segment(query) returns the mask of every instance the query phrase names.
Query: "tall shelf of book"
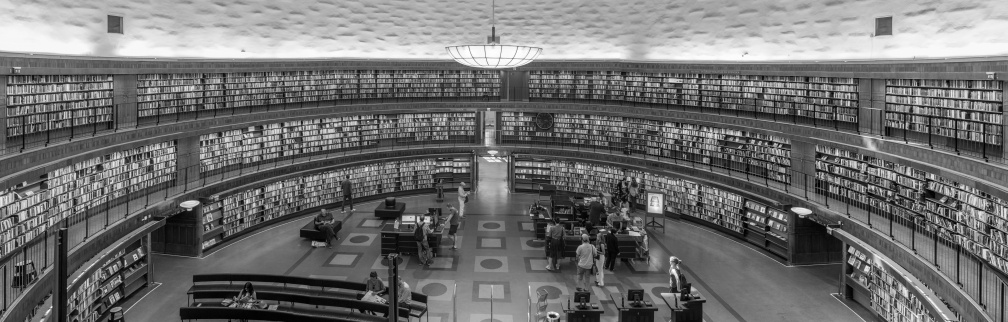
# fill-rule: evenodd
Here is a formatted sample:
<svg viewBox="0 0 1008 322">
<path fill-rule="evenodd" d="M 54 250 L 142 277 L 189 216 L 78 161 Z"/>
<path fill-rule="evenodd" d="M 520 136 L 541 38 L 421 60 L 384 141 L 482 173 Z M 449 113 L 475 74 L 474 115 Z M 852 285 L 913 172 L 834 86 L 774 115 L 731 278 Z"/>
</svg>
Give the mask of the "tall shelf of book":
<svg viewBox="0 0 1008 322">
<path fill-rule="evenodd" d="M 885 88 L 886 92 L 885 101 L 886 135 L 908 141 L 922 142 L 930 145 L 972 154 L 991 155 L 1002 155 L 1004 139 L 1003 116 L 1004 93 L 1003 81 L 989 80 L 937 80 L 915 79 L 887 79 Z"/>
<path fill-rule="evenodd" d="M 138 75 L 137 88 L 137 112 L 142 125 L 174 120 L 189 119 L 195 116 L 206 117 L 222 114 L 232 114 L 239 109 L 264 108 L 268 106 L 284 106 L 292 104 L 355 103 L 390 99 L 410 101 L 439 100 L 500 100 L 500 75 L 499 71 L 473 70 L 313 70 L 309 71 L 287 71 L 220 73 L 152 74 Z"/>
<path fill-rule="evenodd" d="M 628 176 L 641 179 L 646 190 L 662 192 L 666 197 L 666 213 L 716 230 L 731 236 L 748 241 L 786 261 L 790 261 L 794 247 L 792 235 L 794 224 L 793 216 L 783 211 L 766 206 L 763 202 L 750 199 L 729 191 L 691 181 L 659 174 L 595 163 L 561 160 L 544 156 L 528 155 L 514 155 L 514 166 L 510 175 L 518 192 L 535 192 L 538 184 L 554 185 L 558 191 L 578 194 L 593 195 L 597 192 L 611 192 L 618 182 Z M 637 204 L 643 205 L 645 194 L 641 194 Z"/>
<path fill-rule="evenodd" d="M 893 216 L 901 220 L 893 221 L 900 224 L 913 222 L 920 217 L 926 224 L 913 228 L 926 230 L 945 244 L 961 246 L 961 250 L 982 259 L 988 264 L 1002 272 L 1008 272 L 1008 201 L 966 184 L 956 182 L 927 171 L 853 152 L 826 146 L 817 146 L 816 177 L 816 193 L 867 210 L 878 216 Z"/>
<path fill-rule="evenodd" d="M 460 181 L 473 182 L 473 158 L 470 154 L 442 157 L 422 158 L 398 161 L 375 162 L 286 179 L 249 189 L 227 192 L 206 198 L 201 215 L 203 224 L 199 235 L 202 251 L 207 251 L 220 243 L 292 216 L 304 215 L 321 207 L 337 205 L 343 201 L 340 183 L 348 174 L 353 185 L 353 197 L 355 202 L 391 196 L 432 193 L 436 178 L 448 176 Z"/>
<path fill-rule="evenodd" d="M 844 243 L 844 266 L 840 281 L 844 297 L 853 300 L 870 309 L 881 321 L 894 322 L 934 322 L 959 321 L 948 307 L 935 307 L 935 305 L 942 305 L 932 291 L 918 281 L 907 280 L 913 277 L 863 244 Z"/>
<path fill-rule="evenodd" d="M 529 86 L 530 99 L 544 101 L 588 100 L 606 103 L 634 103 L 663 106 L 674 106 L 746 116 L 759 116 L 783 122 L 791 122 L 856 131 L 858 124 L 858 80 L 854 78 L 720 74 L 656 73 L 609 71 L 530 71 Z"/>
<path fill-rule="evenodd" d="M 473 112 L 456 112 L 452 113 L 426 113 L 361 115 L 264 124 L 251 127 L 200 135 L 200 151 L 201 173 L 205 176 L 235 169 L 242 166 L 252 166 L 266 162 L 272 162 L 354 149 L 394 146 L 415 146 L 419 145 L 476 143 L 477 114 Z"/>
<path fill-rule="evenodd" d="M 129 197 L 141 198 L 147 195 L 134 195 L 140 192 L 151 192 L 172 185 L 177 176 L 175 141 L 158 143 L 115 152 L 49 171 L 34 182 L 24 182 L 4 190 L 0 195 L 0 257 L 11 253 L 62 220 L 75 216 L 73 220 L 81 220 L 104 210 L 103 205 L 115 206 L 123 202 L 128 202 Z"/>
<path fill-rule="evenodd" d="M 792 179 L 791 166 L 791 143 L 789 139 L 776 136 L 700 125 L 615 116 L 578 114 L 554 114 L 554 128 L 539 131 L 534 124 L 535 113 L 521 112 L 501 112 L 499 121 L 502 144 L 522 144 L 598 150 L 614 152 L 620 151 L 626 154 L 645 154 L 670 161 L 681 160 L 741 173 L 782 183 L 790 183 Z"/>
<path fill-rule="evenodd" d="M 51 139 L 78 136 L 112 129 L 114 119 L 112 75 L 13 75 L 7 76 L 6 95 L 6 143 L 9 149 L 23 149 L 37 142 L 47 142 Z"/>
</svg>

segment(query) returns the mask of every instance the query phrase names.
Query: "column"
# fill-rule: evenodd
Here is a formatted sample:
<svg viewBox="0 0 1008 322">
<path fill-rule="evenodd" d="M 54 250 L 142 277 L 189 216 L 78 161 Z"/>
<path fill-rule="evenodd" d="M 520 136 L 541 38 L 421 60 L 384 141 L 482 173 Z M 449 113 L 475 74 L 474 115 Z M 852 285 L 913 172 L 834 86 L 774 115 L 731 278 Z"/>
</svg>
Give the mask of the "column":
<svg viewBox="0 0 1008 322">
<path fill-rule="evenodd" d="M 881 136 L 884 135 L 885 119 L 884 111 L 885 103 L 885 80 L 877 79 L 858 79 L 859 99 L 859 131 L 862 133 Z"/>
<path fill-rule="evenodd" d="M 113 92 L 114 94 L 113 101 L 115 112 L 115 124 L 113 128 L 118 131 L 136 128 L 137 124 L 137 85 L 137 75 L 113 75 Z"/>
<path fill-rule="evenodd" d="M 176 146 L 177 156 L 177 186 L 183 186 L 186 190 L 199 188 L 201 182 L 199 181 L 200 175 L 200 149 L 199 136 L 194 135 L 178 139 Z"/>
</svg>

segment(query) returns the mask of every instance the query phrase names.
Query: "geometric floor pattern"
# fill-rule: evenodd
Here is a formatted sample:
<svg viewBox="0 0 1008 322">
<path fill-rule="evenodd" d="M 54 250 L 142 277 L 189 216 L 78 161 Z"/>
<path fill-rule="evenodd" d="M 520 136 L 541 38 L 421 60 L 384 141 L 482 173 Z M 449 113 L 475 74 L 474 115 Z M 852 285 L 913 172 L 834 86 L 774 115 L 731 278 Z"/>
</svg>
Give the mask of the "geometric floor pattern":
<svg viewBox="0 0 1008 322">
<path fill-rule="evenodd" d="M 466 217 L 459 230 L 459 249 L 453 251 L 446 235 L 432 267 L 423 266 L 412 256 L 406 256 L 399 273 L 415 292 L 423 292 L 429 296 L 430 321 L 524 322 L 537 292 L 547 292 L 547 310 L 562 312 L 560 304 L 568 301 L 575 288 L 575 263 L 566 259 L 560 260 L 561 271 L 547 271 L 543 240 L 535 240 L 529 216 L 520 216 L 539 196 L 528 194 L 511 194 L 506 191 L 506 164 L 481 162 L 477 191 L 466 205 Z M 657 295 L 668 284 L 667 257 L 673 254 L 682 259 L 686 267 L 700 276 L 687 276 L 693 285 L 706 296 L 705 313 L 707 321 L 851 321 L 860 319 L 829 294 L 834 292 L 840 266 L 787 267 L 719 233 L 670 220 L 664 232 L 651 232 L 650 261 L 618 263 L 614 273 L 606 273 L 604 287 L 595 286 L 592 278 L 592 301 L 606 310 L 603 321 L 616 321 L 611 294 L 623 294 L 630 289 L 643 288 L 650 302 L 660 304 L 656 320 L 666 320 L 671 313 Z M 310 218 L 305 216 L 253 234 L 241 241 L 224 247 L 201 259 L 154 255 L 155 282 L 164 282 L 129 310 L 126 321 L 178 320 L 178 308 L 185 305 L 193 274 L 234 272 L 298 276 L 362 282 L 372 270 L 387 281 L 387 269 L 380 261 L 380 226 L 393 222 L 375 219 L 371 210 L 378 201 L 359 204 L 356 212 L 336 216 L 344 222 L 339 241 L 331 248 L 312 248 L 310 242 L 299 237 L 298 231 Z M 452 193 L 446 193 L 445 202 L 437 203 L 432 195 L 399 198 L 411 210 L 445 206 L 458 201 Z M 770 296 L 756 296 L 752 294 L 774 294 Z"/>
</svg>

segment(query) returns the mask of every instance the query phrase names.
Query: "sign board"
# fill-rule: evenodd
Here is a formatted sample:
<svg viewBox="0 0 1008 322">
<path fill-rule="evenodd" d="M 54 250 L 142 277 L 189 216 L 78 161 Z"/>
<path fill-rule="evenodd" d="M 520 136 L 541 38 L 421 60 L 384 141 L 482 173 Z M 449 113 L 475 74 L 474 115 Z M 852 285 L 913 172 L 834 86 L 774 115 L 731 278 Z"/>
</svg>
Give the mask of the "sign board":
<svg viewBox="0 0 1008 322">
<path fill-rule="evenodd" d="M 647 213 L 652 214 L 656 214 L 660 215 L 664 214 L 664 209 L 665 201 L 664 194 L 657 192 L 647 192 Z"/>
</svg>

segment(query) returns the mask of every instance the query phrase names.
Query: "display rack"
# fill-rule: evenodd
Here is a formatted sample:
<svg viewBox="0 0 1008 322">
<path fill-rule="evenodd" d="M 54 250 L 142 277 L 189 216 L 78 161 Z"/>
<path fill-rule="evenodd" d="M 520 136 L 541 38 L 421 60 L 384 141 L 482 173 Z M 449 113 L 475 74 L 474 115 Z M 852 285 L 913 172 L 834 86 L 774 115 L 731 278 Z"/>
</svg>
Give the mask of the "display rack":
<svg viewBox="0 0 1008 322">
<path fill-rule="evenodd" d="M 115 152 L 52 170 L 35 182 L 26 182 L 5 190 L 0 197 L 0 257 L 25 244 L 51 226 L 72 215 L 88 214 L 104 204 L 113 203 L 133 193 L 146 189 L 171 185 L 177 177 L 175 140 Z"/>
<path fill-rule="evenodd" d="M 709 166 L 742 172 L 748 175 L 784 183 L 791 183 L 791 144 L 789 139 L 776 136 L 685 123 L 667 122 L 617 116 L 574 114 L 555 114 L 554 119 L 554 128 L 550 130 L 535 130 L 533 120 L 536 113 L 518 112 L 501 112 L 500 116 L 501 132 L 501 142 L 505 144 L 526 144 L 621 151 L 628 154 L 642 153 L 659 158 L 689 161 Z"/>
<path fill-rule="evenodd" d="M 93 132 L 112 129 L 114 112 L 113 103 L 113 84 L 111 75 L 16 75 L 7 77 L 6 96 L 6 135 L 8 144 L 17 141 L 35 141 L 25 137 L 44 136 L 64 136 L 63 132 L 72 137 L 75 132 Z"/>
<path fill-rule="evenodd" d="M 353 184 L 353 199 L 358 200 L 389 195 L 397 195 L 433 192 L 434 178 L 448 175 L 471 183 L 472 173 L 472 157 L 455 157 L 451 158 L 427 158 L 402 161 L 376 162 L 282 180 L 255 188 L 211 197 L 203 208 L 202 247 L 206 250 L 244 233 L 272 223 L 275 219 L 342 202 L 341 180 L 349 175 Z M 442 165 L 450 160 L 451 166 Z"/>
<path fill-rule="evenodd" d="M 531 100 L 573 100 L 616 101 L 730 111 L 739 114 L 764 116 L 782 121 L 791 121 L 817 125 L 832 126 L 838 129 L 857 130 L 858 120 L 858 80 L 852 78 L 791 76 L 771 76 L 724 74 L 657 73 L 605 71 L 530 71 L 529 92 Z"/>
<path fill-rule="evenodd" d="M 230 169 L 240 166 L 248 166 L 266 162 L 357 148 L 424 143 L 476 143 L 476 112 L 457 112 L 453 113 L 425 113 L 403 114 L 361 115 L 266 124 L 228 131 L 200 135 L 200 151 L 201 173 L 205 175 Z"/>
<path fill-rule="evenodd" d="M 790 232 L 794 231 L 793 226 L 794 221 L 791 214 L 765 205 L 761 203 L 751 200 L 745 200 L 745 231 L 746 239 L 752 243 L 762 247 L 768 251 L 782 257 L 789 258 L 790 246 Z"/>
<path fill-rule="evenodd" d="M 935 80 L 913 79 L 888 79 L 886 83 L 886 135 L 903 139 L 907 141 L 925 142 L 932 146 L 942 146 L 959 151 L 978 152 L 985 156 L 991 154 L 1000 155 L 1003 148 L 1003 81 L 987 80 Z"/>
<path fill-rule="evenodd" d="M 184 118 L 183 115 L 205 111 L 229 113 L 235 109 L 312 102 L 331 102 L 340 101 L 357 102 L 375 99 L 406 99 L 415 100 L 434 99 L 443 100 L 464 99 L 469 100 L 488 99 L 500 99 L 500 75 L 499 71 L 475 70 L 318 70 L 314 71 L 290 71 L 180 74 L 150 74 L 138 75 L 137 87 L 138 95 L 138 117 L 142 119 Z"/>
<path fill-rule="evenodd" d="M 919 217 L 929 224 L 921 227 L 945 242 L 958 245 L 1003 272 L 1008 272 L 1008 202 L 971 186 L 953 181 L 933 173 L 911 167 L 840 149 L 824 146 L 816 146 L 816 193 L 845 202 L 880 215 L 900 218 L 904 222 L 911 222 Z"/>
</svg>

